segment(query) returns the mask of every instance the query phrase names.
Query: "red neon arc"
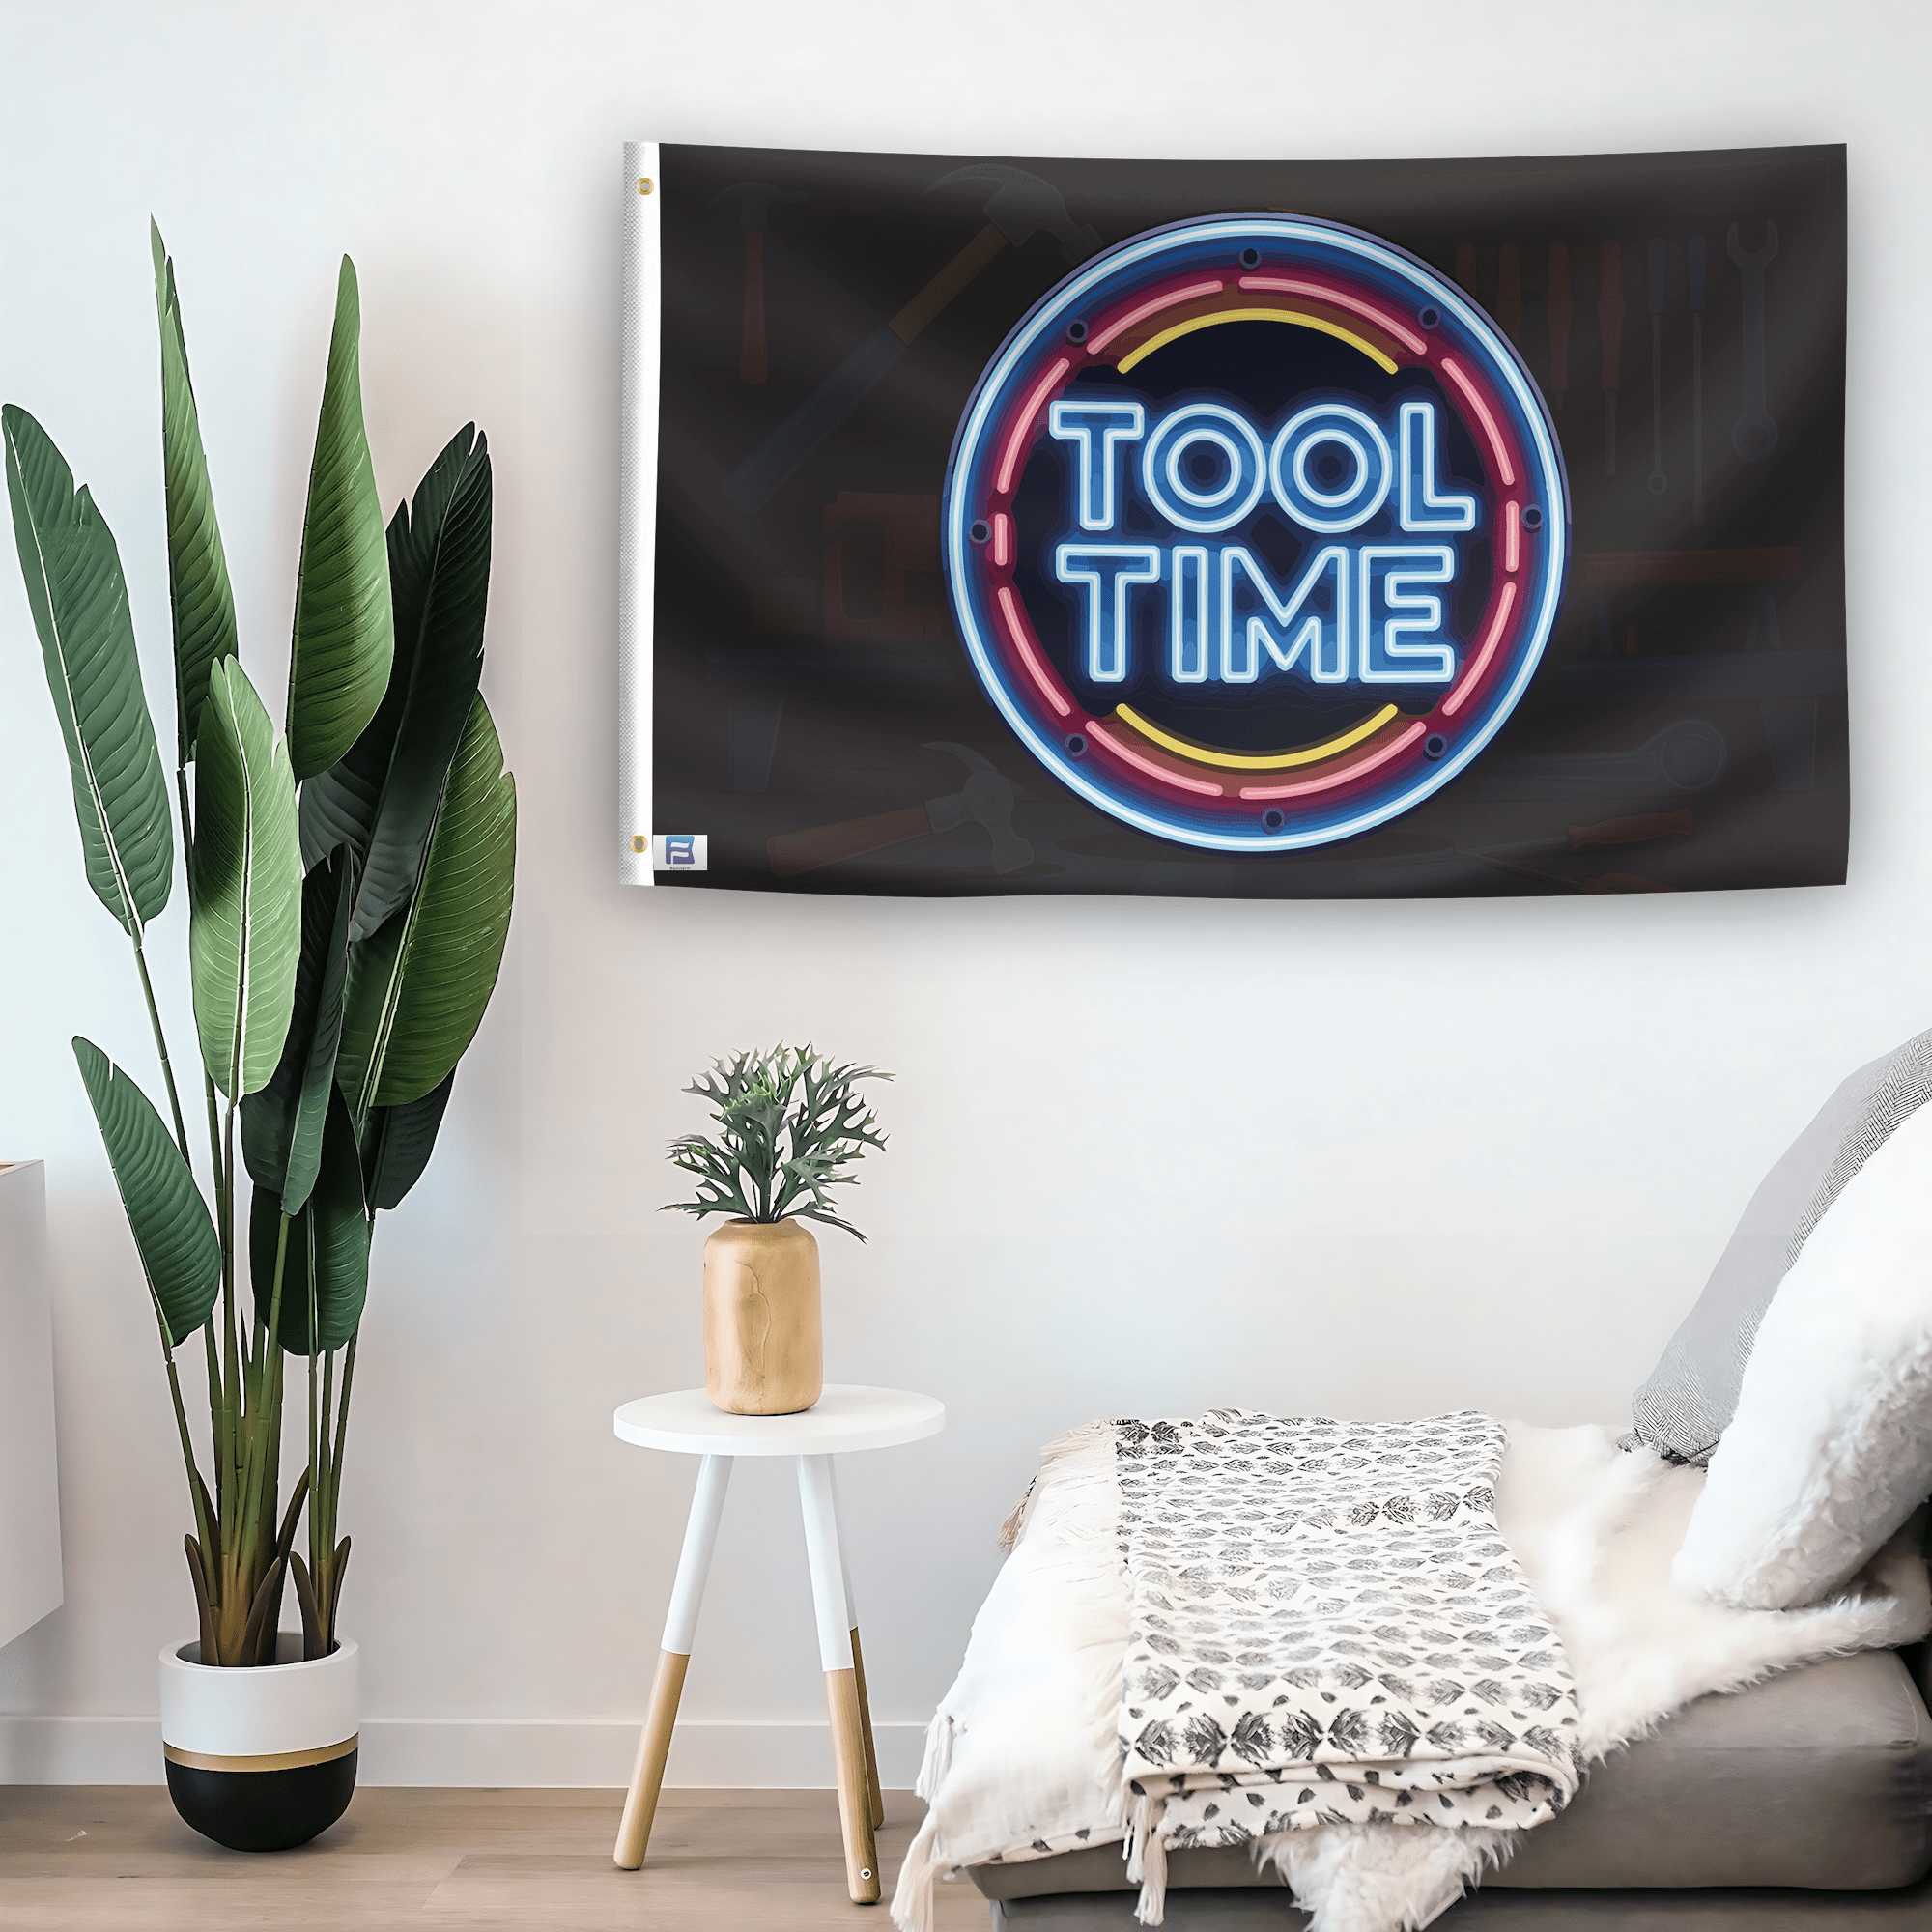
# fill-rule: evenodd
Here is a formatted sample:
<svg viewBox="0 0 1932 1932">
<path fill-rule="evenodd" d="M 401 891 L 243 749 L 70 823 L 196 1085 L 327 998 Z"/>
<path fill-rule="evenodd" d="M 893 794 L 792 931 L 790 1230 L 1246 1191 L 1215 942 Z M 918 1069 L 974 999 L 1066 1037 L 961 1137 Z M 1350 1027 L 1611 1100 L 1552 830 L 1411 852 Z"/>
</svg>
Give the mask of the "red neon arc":
<svg viewBox="0 0 1932 1932">
<path fill-rule="evenodd" d="M 1478 687 L 1508 625 L 1517 595 L 1517 583 L 1505 579 L 1492 608 L 1492 614 L 1482 644 L 1474 657 L 1465 665 L 1463 675 L 1437 708 L 1443 718 L 1452 718 Z"/>
<path fill-rule="evenodd" d="M 1133 768 L 1158 781 L 1175 785 L 1193 793 L 1218 799 L 1225 795 L 1225 788 L 1220 784 L 1193 779 L 1136 753 L 1094 721 L 1090 720 L 1086 728 L 1089 736 Z"/>
<path fill-rule="evenodd" d="M 1225 287 L 1225 281 L 1214 279 L 1166 288 L 1122 315 L 1110 319 L 1103 329 L 1090 335 L 1087 346 L 1090 355 L 1097 355 L 1125 330 L 1167 308 L 1221 292 Z"/>
<path fill-rule="evenodd" d="M 1007 626 L 1007 639 L 1036 688 L 1059 716 L 1065 718 L 1071 715 L 1072 706 L 1044 664 L 1031 636 L 1016 596 L 1009 583 L 998 586 L 996 600 Z"/>
<path fill-rule="evenodd" d="M 1459 363 L 1452 356 L 1444 355 L 1441 359 L 1441 369 L 1462 393 L 1485 430 L 1494 455 L 1501 483 L 1505 488 L 1514 487 L 1517 473 L 1509 446 L 1494 416 L 1482 396 Z"/>
<path fill-rule="evenodd" d="M 1330 790 L 1364 777 L 1409 748 L 1427 732 L 1426 721 L 1416 721 L 1400 735 L 1367 756 L 1342 769 L 1321 777 L 1283 785 L 1243 787 L 1239 795 L 1244 800 L 1267 800 L 1287 798 Z"/>
<path fill-rule="evenodd" d="M 1323 301 L 1356 313 L 1389 334 L 1419 357 L 1427 355 L 1428 343 L 1379 306 L 1325 280 L 1256 275 L 1241 277 L 1239 285 L 1242 290 L 1280 292 Z"/>
<path fill-rule="evenodd" d="M 997 470 L 994 486 L 996 495 L 1005 497 L 1010 497 L 1015 470 L 1023 454 L 1031 447 L 1035 421 L 1041 406 L 1054 388 L 1072 367 L 1071 358 L 1062 357 L 1049 368 L 1024 401 L 1017 412 Z"/>
</svg>

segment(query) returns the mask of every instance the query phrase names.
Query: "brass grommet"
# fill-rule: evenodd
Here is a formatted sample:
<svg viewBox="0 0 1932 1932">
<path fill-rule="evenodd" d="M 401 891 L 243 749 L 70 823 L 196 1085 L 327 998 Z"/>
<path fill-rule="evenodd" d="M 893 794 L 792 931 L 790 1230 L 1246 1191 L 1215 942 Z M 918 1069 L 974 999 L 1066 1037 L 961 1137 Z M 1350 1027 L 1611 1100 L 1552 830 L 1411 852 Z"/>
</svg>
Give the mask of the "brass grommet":
<svg viewBox="0 0 1932 1932">
<path fill-rule="evenodd" d="M 647 849 L 649 842 L 647 836 L 643 835 L 634 835 L 631 843 L 631 848 L 634 853 L 642 853 Z"/>
<path fill-rule="evenodd" d="M 637 185 L 637 191 L 641 196 L 648 196 L 653 190 L 653 185 L 649 177 L 639 177 Z"/>
</svg>

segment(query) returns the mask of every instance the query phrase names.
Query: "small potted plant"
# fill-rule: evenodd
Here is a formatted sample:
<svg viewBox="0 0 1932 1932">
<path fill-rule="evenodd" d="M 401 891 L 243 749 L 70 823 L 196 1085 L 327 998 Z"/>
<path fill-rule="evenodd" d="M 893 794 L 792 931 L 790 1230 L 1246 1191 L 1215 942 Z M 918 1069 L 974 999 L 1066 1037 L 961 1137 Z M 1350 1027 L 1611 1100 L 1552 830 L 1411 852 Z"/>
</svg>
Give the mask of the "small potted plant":
<svg viewBox="0 0 1932 1932">
<path fill-rule="evenodd" d="M 144 691 L 119 549 L 99 511 L 42 425 L 14 404 L 0 411 L 8 497 L 29 606 L 66 750 L 89 884 L 128 936 L 153 1034 L 166 1115 L 129 1073 L 82 1037 L 73 1045 L 146 1277 L 183 1459 L 191 1528 L 184 1540 L 200 1634 L 160 1655 L 166 1779 L 183 1819 L 231 1848 L 268 1851 L 305 1842 L 336 1820 L 351 1800 L 357 1759 L 357 1648 L 336 1626 L 350 1539 L 338 1535 L 337 1499 L 373 1227 L 424 1171 L 461 1057 L 481 1022 L 502 956 L 513 894 L 516 792 L 478 686 L 490 556 L 491 479 L 486 444 L 471 425 L 459 432 L 384 531 L 364 429 L 358 369 L 359 303 L 353 265 L 342 265 L 298 573 L 285 729 L 279 734 L 240 662 L 236 615 L 189 375 L 174 272 L 156 231 L 152 245 L 161 340 L 162 438 L 178 753 L 171 789 Z M 203 1082 L 179 1084 L 146 961 L 145 939 L 170 899 L 176 850 L 172 803 L 186 854 L 190 979 Z M 283 1501 L 279 1471 L 287 1359 L 306 1371 L 308 1459 Z M 209 1424 L 199 1446 L 189 1407 L 195 1360 L 202 1362 Z M 279 1629 L 285 1594 L 299 1607 L 300 1632 Z"/>
<path fill-rule="evenodd" d="M 718 1061 L 685 1090 L 708 1103 L 716 1133 L 680 1135 L 668 1148 L 673 1165 L 696 1178 L 696 1199 L 665 1205 L 668 1210 L 730 1216 L 706 1241 L 703 1262 L 704 1346 L 707 1394 L 718 1408 L 735 1414 L 784 1414 L 810 1408 L 823 1391 L 823 1355 L 818 1248 L 804 1220 L 818 1221 L 865 1238 L 858 1229 L 833 1211 L 828 1189 L 852 1183 L 865 1150 L 887 1145 L 857 1085 L 893 1076 L 870 1067 L 834 1065 L 811 1046 L 780 1046 Z"/>
</svg>

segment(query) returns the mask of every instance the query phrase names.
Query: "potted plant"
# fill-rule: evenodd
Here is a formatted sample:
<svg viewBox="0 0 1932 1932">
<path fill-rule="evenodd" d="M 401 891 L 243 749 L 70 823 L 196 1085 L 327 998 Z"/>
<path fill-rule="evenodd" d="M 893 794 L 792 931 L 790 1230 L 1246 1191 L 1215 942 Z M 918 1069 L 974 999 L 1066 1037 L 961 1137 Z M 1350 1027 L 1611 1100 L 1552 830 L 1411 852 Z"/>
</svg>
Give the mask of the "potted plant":
<svg viewBox="0 0 1932 1932">
<path fill-rule="evenodd" d="M 490 554 L 491 479 L 486 444 L 471 425 L 457 435 L 384 532 L 360 408 L 357 280 L 342 263 L 298 564 L 284 734 L 279 738 L 238 656 L 236 618 L 189 373 L 172 264 L 156 230 L 153 244 L 161 352 L 162 439 L 177 730 L 174 800 L 187 855 L 188 947 L 203 1104 L 184 1106 L 144 948 L 171 895 L 175 848 L 171 808 L 114 536 L 48 436 L 23 409 L 0 409 L 9 497 L 27 595 L 66 748 L 89 883 L 129 937 L 166 1095 L 166 1120 L 137 1082 L 84 1037 L 73 1044 L 150 1290 L 194 1525 L 184 1540 L 200 1626 L 197 1640 L 161 1654 L 168 1785 L 183 1818 L 221 1843 L 256 1851 L 303 1842 L 340 1816 L 355 1780 L 356 1646 L 336 1632 L 349 1538 L 336 1536 L 340 1479 L 374 1218 L 406 1195 L 427 1163 L 460 1058 L 478 1027 L 500 965 L 514 886 L 515 789 L 478 685 Z M 280 1465 L 287 1356 L 303 1358 L 308 1406 L 306 1463 L 283 1503 Z M 209 1424 L 198 1448 L 177 1350 L 202 1359 Z M 302 1629 L 282 1633 L 279 1611 L 292 1582 Z M 206 1118 L 203 1187 L 189 1118 Z"/>
<path fill-rule="evenodd" d="M 706 1390 L 715 1406 L 733 1414 L 782 1414 L 810 1408 L 823 1391 L 823 1359 L 819 1263 L 815 1236 L 800 1223 L 809 1219 L 842 1229 L 864 1241 L 863 1233 L 833 1211 L 828 1189 L 852 1183 L 864 1151 L 887 1145 L 857 1087 L 861 1081 L 893 1077 L 874 1068 L 834 1065 L 811 1046 L 780 1046 L 718 1061 L 684 1091 L 706 1100 L 718 1128 L 714 1135 L 688 1133 L 670 1142 L 672 1164 L 696 1178 L 696 1199 L 665 1206 L 698 1217 L 721 1213 L 731 1217 L 707 1239 L 702 1260 Z"/>
</svg>

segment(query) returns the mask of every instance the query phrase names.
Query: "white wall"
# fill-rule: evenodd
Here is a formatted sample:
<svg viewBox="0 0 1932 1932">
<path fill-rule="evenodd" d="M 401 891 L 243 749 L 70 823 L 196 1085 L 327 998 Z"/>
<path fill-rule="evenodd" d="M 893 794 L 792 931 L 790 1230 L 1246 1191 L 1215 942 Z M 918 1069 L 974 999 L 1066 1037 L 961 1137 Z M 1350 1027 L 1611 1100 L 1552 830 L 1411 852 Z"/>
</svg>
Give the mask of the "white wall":
<svg viewBox="0 0 1932 1932">
<path fill-rule="evenodd" d="M 0 42 L 0 391 L 45 420 L 119 531 L 156 702 L 167 691 L 154 331 L 145 223 L 152 209 L 173 246 L 250 671 L 276 689 L 337 252 L 362 272 L 365 379 L 379 481 L 391 503 L 467 417 L 486 425 L 498 462 L 497 560 L 486 684 L 522 786 L 522 860 L 511 956 L 427 1181 L 381 1232 L 343 1509 L 356 1545 L 345 1620 L 364 1644 L 369 1776 L 428 1781 L 620 1780 L 647 1681 L 692 1468 L 612 1442 L 616 1401 L 699 1378 L 698 1227 L 651 1210 L 671 1192 L 661 1146 L 694 1119 L 677 1087 L 715 1049 L 803 1036 L 897 1071 L 882 1109 L 895 1137 L 858 1202 L 870 1245 L 825 1236 L 832 1375 L 931 1389 L 950 1406 L 945 1436 L 848 1465 L 855 1564 L 889 1776 L 901 1779 L 995 1563 L 990 1540 L 1043 1437 L 1094 1412 L 1182 1411 L 1224 1402 L 1388 1416 L 1469 1404 L 1544 1420 L 1615 1416 L 1701 1282 L 1753 1181 L 1843 1071 L 1930 1022 L 1922 469 L 1932 223 L 1920 98 L 1932 16 L 1908 4 L 1378 5 L 935 4 L 3 4 Z M 637 134 L 690 141 L 1022 153 L 1377 156 L 1850 141 L 1853 242 L 1849 502 L 1856 804 L 1851 885 L 1777 895 L 1451 904 L 889 903 L 626 891 L 611 878 L 620 142 Z M 155 1652 L 189 1633 L 184 1501 L 147 1306 L 66 1041 L 82 1029 L 146 1076 L 153 1059 L 120 934 L 84 890 L 55 727 L 11 563 L 0 587 L 0 1157 L 45 1156 L 56 1279 L 67 1605 L 0 1655 L 0 1776 L 154 1777 Z M 829 1782 L 796 1509 L 779 1470 L 746 1468 L 732 1499 L 672 1770 L 687 1782 Z M 179 1052 L 188 1045 L 180 899 L 155 935 Z M 1068 80 L 1103 43 L 1109 89 Z"/>
</svg>

